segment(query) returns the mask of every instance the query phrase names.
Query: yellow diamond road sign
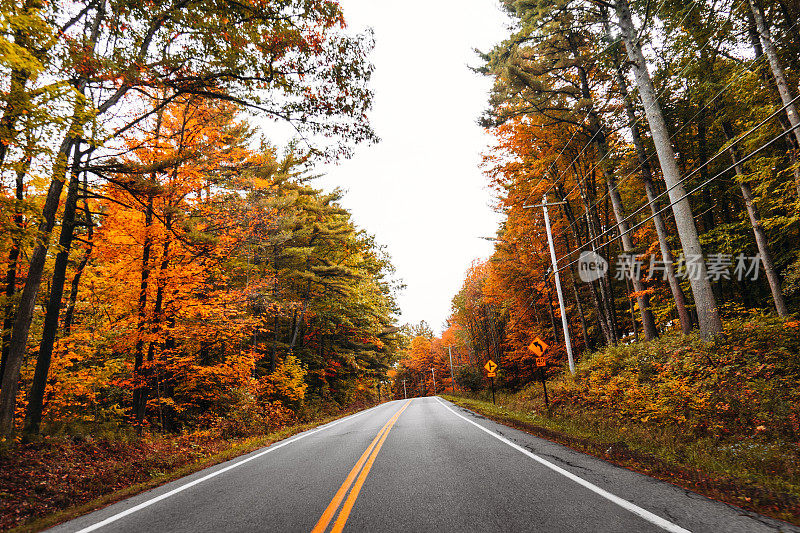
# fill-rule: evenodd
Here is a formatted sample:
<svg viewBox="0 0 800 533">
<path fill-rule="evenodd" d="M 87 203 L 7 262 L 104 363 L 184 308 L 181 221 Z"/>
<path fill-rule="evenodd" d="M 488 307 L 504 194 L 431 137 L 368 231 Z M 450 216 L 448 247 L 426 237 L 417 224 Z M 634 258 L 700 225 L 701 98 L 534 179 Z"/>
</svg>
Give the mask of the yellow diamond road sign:
<svg viewBox="0 0 800 533">
<path fill-rule="evenodd" d="M 538 337 L 529 345 L 529 350 L 534 353 L 537 357 L 541 357 L 547 349 L 548 345 Z"/>
<path fill-rule="evenodd" d="M 484 367 L 489 373 L 494 373 L 497 368 L 497 364 L 493 361 L 489 360 Z"/>
</svg>

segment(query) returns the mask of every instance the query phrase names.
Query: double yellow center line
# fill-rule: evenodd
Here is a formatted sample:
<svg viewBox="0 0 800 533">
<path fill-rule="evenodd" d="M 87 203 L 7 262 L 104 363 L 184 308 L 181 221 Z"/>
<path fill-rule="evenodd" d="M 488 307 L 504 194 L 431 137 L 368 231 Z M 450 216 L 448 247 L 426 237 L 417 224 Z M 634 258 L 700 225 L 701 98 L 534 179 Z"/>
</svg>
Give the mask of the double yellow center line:
<svg viewBox="0 0 800 533">
<path fill-rule="evenodd" d="M 412 401 L 408 400 L 382 428 L 359 459 L 342 484 L 312 531 L 312 533 L 323 533 L 326 529 L 348 491 L 350 491 L 331 529 L 331 533 L 337 533 L 342 531 L 362 487 L 380 449 L 386 439 L 389 432 L 399 417 Z"/>
</svg>

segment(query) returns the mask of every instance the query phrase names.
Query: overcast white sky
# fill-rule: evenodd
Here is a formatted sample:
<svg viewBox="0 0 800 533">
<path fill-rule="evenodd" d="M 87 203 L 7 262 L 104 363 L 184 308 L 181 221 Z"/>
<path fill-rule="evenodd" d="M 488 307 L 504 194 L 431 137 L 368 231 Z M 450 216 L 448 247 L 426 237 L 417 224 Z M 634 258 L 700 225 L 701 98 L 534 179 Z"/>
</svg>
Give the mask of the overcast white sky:
<svg viewBox="0 0 800 533">
<path fill-rule="evenodd" d="M 495 0 L 407 0 L 399 3 L 382 0 L 339 0 L 351 30 L 373 27 L 377 44 L 372 56 L 376 69 L 372 85 L 376 94 L 371 120 L 382 141 L 378 145 L 358 147 L 354 157 L 335 166 L 320 169 L 328 174 L 315 184 L 329 190 L 338 186 L 347 191 L 342 204 L 352 212 L 357 225 L 376 235 L 378 242 L 387 246 L 399 276 L 408 286 L 398 299 L 402 312 L 400 321 L 414 323 L 424 319 L 438 332 L 449 315 L 450 301 L 460 287 L 466 270 L 474 259 L 489 257 L 493 245 L 479 237 L 494 235 L 500 218 L 491 209 L 492 197 L 479 168 L 481 154 L 490 141 L 475 121 L 486 105 L 490 81 L 468 70 L 468 65 L 477 66 L 479 61 L 472 48 L 487 50 L 506 36 L 508 22 Z"/>
</svg>

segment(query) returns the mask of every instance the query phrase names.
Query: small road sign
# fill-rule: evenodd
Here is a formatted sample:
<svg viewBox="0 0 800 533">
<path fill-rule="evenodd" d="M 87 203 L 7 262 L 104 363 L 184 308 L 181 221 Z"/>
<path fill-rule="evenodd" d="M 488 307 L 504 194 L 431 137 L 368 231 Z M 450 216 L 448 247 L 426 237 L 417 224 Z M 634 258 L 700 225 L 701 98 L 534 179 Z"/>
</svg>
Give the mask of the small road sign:
<svg viewBox="0 0 800 533">
<path fill-rule="evenodd" d="M 537 357 L 536 360 L 536 366 L 539 367 L 545 367 L 546 365 L 546 358 L 544 357 Z"/>
<path fill-rule="evenodd" d="M 534 353 L 537 357 L 541 357 L 545 352 L 549 346 L 543 341 L 539 337 L 535 337 L 537 338 L 529 345 L 529 350 Z"/>
<path fill-rule="evenodd" d="M 496 376 L 496 372 L 498 365 L 494 361 L 490 359 L 484 366 L 484 367 L 487 372 L 487 377 L 491 379 L 492 400 L 495 404 L 495 398 L 494 379 Z"/>
</svg>

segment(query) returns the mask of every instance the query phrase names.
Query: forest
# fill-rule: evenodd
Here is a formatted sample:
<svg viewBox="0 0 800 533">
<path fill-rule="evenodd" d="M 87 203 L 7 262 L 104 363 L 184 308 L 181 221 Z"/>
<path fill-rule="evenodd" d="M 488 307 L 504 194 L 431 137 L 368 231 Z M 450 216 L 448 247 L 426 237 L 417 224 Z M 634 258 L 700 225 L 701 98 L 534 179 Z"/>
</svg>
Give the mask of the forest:
<svg viewBox="0 0 800 533">
<path fill-rule="evenodd" d="M 538 335 L 552 343 L 554 360 L 566 361 L 558 300 L 542 205 L 546 202 L 573 347 L 576 354 L 635 341 L 652 340 L 673 329 L 710 339 L 723 332 L 725 320 L 765 314 L 791 319 L 800 302 L 800 251 L 797 246 L 800 184 L 797 66 L 800 52 L 799 3 L 788 0 L 616 2 L 559 0 L 502 2 L 515 25 L 507 39 L 481 55 L 482 64 L 474 70 L 494 80 L 487 108 L 480 121 L 495 139 L 484 155 L 484 170 L 503 218 L 491 259 L 471 266 L 460 292 L 453 298 L 451 323 L 471 359 L 503 359 L 507 370 L 503 382 L 516 388 L 530 381 L 530 342 Z M 584 254 L 605 259 L 608 269 L 591 281 L 583 280 Z"/>
<path fill-rule="evenodd" d="M 0 434 L 9 442 L 59 434 L 120 435 L 135 433 L 183 434 L 204 431 L 225 436 L 258 435 L 310 417 L 323 408 L 327 414 L 378 398 L 401 341 L 395 322 L 397 281 L 387 252 L 340 207 L 341 192 L 314 188 L 314 164 L 348 157 L 356 144 L 378 140 L 369 123 L 372 36 L 349 31 L 338 3 L 324 0 L 249 2 L 194 0 L 139 2 L 119 1 L 53 2 L 2 2 L 2 115 L 0 119 L 0 253 L 3 275 Z M 297 140 L 282 147 L 265 137 L 274 122 L 291 126 Z"/>
</svg>

